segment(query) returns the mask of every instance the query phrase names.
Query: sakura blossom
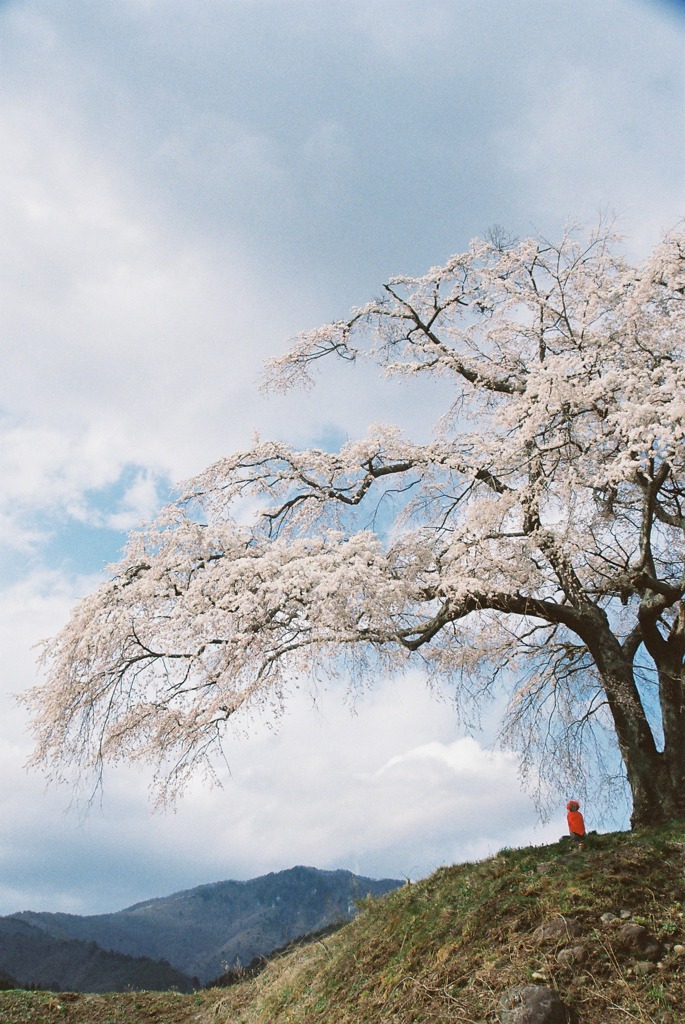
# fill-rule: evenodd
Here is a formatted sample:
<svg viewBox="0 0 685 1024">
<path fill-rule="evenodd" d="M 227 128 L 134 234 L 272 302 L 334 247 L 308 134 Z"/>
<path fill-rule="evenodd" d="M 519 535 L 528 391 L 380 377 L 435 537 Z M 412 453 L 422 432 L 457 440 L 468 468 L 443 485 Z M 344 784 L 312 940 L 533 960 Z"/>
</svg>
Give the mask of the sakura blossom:
<svg viewBox="0 0 685 1024">
<path fill-rule="evenodd" d="M 266 367 L 265 388 L 312 387 L 320 360 L 367 361 L 398 381 L 417 375 L 450 380 L 452 401 L 436 411 L 433 438 L 415 443 L 398 424 L 375 424 L 366 437 L 329 451 L 255 439 L 254 446 L 223 458 L 180 486 L 176 500 L 147 526 L 131 534 L 126 551 L 106 582 L 76 607 L 67 626 L 43 647 L 46 680 L 28 694 L 37 742 L 33 762 L 54 775 L 99 773 L 107 762 L 138 761 L 154 765 L 157 796 L 169 800 L 198 772 L 209 772 L 234 729 L 246 730 L 254 716 L 280 717 L 301 681 L 340 678 L 351 691 L 363 690 L 379 676 L 419 667 L 429 684 L 446 689 L 465 717 L 495 695 L 507 694 L 500 742 L 518 751 L 522 773 L 541 796 L 548 784 L 597 771 L 606 779 L 615 758 L 633 799 L 633 824 L 648 824 L 685 814 L 685 458 L 685 233 L 677 226 L 639 266 L 623 259 L 620 240 L 603 224 L 588 235 L 571 229 L 559 241 L 484 239 L 419 277 L 396 276 L 383 285 L 381 296 L 340 321 L 304 333 Z"/>
</svg>

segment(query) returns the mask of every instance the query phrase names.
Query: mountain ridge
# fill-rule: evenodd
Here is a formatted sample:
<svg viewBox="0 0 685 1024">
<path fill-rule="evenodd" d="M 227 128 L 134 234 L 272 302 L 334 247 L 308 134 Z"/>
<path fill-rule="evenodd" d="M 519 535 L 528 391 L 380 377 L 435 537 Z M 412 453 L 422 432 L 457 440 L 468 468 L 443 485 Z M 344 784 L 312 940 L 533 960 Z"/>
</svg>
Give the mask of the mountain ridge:
<svg viewBox="0 0 685 1024">
<path fill-rule="evenodd" d="M 119 911 L 105 914 L 83 915 L 29 911 L 11 915 L 11 919 L 33 926 L 55 941 L 95 943 L 104 951 L 155 961 L 166 961 L 184 975 L 204 983 L 239 965 L 244 965 L 304 935 L 350 919 L 354 914 L 356 901 L 366 896 L 382 895 L 404 883 L 394 879 L 372 879 L 341 869 L 329 870 L 298 866 L 251 879 L 218 881 L 138 902 Z M 0 968 L 5 967 L 0 954 Z"/>
</svg>

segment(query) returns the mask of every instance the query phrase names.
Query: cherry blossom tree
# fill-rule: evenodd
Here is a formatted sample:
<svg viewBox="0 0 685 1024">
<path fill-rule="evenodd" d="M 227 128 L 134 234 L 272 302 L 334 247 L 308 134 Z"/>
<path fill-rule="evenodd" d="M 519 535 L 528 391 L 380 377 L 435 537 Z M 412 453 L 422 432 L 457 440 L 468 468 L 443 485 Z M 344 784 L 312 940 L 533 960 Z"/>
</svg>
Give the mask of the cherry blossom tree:
<svg viewBox="0 0 685 1024">
<path fill-rule="evenodd" d="M 268 366 L 267 383 L 276 389 L 308 384 L 319 359 L 368 360 L 395 377 L 430 375 L 449 380 L 453 394 L 428 443 L 412 443 L 397 426 L 373 426 L 368 437 L 331 452 L 256 440 L 252 448 L 224 458 L 184 485 L 177 499 L 148 527 L 133 534 L 110 579 L 75 608 L 70 623 L 45 646 L 46 682 L 29 693 L 38 743 L 34 760 L 52 772 L 95 770 L 117 759 L 151 761 L 162 795 L 173 794 L 195 769 L 210 766 L 229 729 L 263 712 L 280 712 L 298 679 L 343 677 L 353 689 L 416 664 L 465 711 L 498 692 L 508 695 L 501 736 L 521 751 L 523 772 L 544 763 L 543 782 L 593 769 L 593 757 L 616 757 L 632 795 L 635 826 L 685 815 L 685 459 L 685 233 L 671 232 L 640 267 L 627 265 L 616 238 L 602 228 L 585 239 L 570 231 L 558 245 L 537 238 L 508 244 L 494 235 L 419 278 L 397 277 L 385 284 L 381 296 L 343 320 L 300 335 L 288 353 Z"/>
</svg>

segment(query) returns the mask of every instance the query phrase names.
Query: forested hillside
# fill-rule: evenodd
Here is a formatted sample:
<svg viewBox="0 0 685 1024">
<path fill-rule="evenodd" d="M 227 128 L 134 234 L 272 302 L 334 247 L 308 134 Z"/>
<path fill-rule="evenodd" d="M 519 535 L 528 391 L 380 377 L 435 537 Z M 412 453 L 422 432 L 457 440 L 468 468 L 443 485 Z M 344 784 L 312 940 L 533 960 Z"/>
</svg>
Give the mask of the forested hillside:
<svg viewBox="0 0 685 1024">
<path fill-rule="evenodd" d="M 327 871 L 306 867 L 297 867 L 246 881 L 221 881 L 143 902 L 114 913 L 89 916 L 28 912 L 0 919 L 0 933 L 17 934 L 13 949 L 26 948 L 19 961 L 0 944 L 0 965 L 23 982 L 50 983 L 92 991 L 111 991 L 130 987 L 191 989 L 193 977 L 203 984 L 222 974 L 229 967 L 247 964 L 256 957 L 267 955 L 298 937 L 347 920 L 354 914 L 356 901 L 368 895 L 380 895 L 401 884 L 398 880 L 373 880 L 343 870 Z M 115 961 L 99 958 L 100 976 L 92 955 L 88 986 L 79 983 L 75 965 L 84 959 L 84 950 L 96 943 L 99 949 L 137 958 L 166 961 L 173 966 L 165 980 L 161 972 L 137 984 L 132 973 L 112 969 Z"/>
</svg>

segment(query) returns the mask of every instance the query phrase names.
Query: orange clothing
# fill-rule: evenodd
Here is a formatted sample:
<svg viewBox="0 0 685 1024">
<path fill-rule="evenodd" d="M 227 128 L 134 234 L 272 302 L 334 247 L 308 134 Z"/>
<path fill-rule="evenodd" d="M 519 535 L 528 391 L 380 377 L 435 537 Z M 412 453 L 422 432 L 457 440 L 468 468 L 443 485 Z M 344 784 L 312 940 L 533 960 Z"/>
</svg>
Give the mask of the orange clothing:
<svg viewBox="0 0 685 1024">
<path fill-rule="evenodd" d="M 570 833 L 581 836 L 585 836 L 585 828 L 583 816 L 580 811 L 569 811 L 567 815 L 567 820 Z"/>
</svg>

